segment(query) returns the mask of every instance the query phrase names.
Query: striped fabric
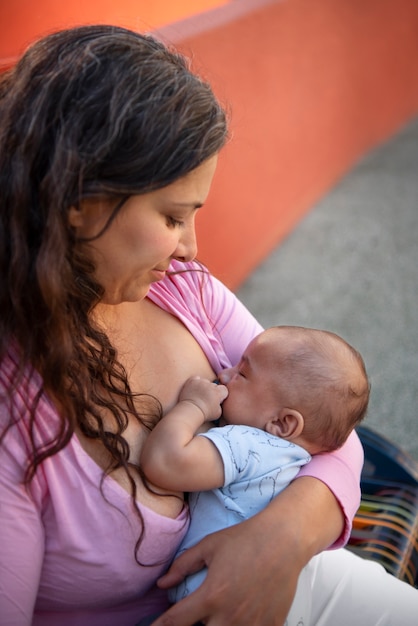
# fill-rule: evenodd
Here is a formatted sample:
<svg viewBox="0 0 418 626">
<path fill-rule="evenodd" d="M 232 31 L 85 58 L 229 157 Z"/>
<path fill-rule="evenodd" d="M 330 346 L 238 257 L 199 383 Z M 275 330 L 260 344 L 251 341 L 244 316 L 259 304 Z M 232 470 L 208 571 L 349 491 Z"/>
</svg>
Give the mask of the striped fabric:
<svg viewBox="0 0 418 626">
<path fill-rule="evenodd" d="M 352 551 L 366 558 L 378 561 L 392 574 L 418 588 L 418 463 L 381 436 L 363 426 L 357 430 L 365 450 L 365 464 L 362 476 L 362 497 L 360 507 L 354 519 L 353 528 L 348 547 Z"/>
</svg>

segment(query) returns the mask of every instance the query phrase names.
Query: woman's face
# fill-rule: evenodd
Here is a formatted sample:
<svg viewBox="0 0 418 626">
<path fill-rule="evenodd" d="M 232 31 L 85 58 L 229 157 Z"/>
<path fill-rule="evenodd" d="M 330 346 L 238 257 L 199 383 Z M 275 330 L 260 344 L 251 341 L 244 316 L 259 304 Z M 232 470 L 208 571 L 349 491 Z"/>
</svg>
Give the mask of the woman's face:
<svg viewBox="0 0 418 626">
<path fill-rule="evenodd" d="M 137 301 L 145 297 L 152 283 L 163 279 L 172 259 L 187 261 L 194 259 L 197 253 L 195 226 L 196 210 L 203 205 L 208 195 L 217 162 L 217 156 L 215 155 L 181 178 L 166 187 L 141 195 L 130 196 L 109 226 L 100 237 L 90 242 L 80 243 L 94 262 L 96 269 L 95 275 L 97 280 L 106 290 L 102 302 L 109 304 Z M 80 208 L 71 207 L 69 214 L 70 224 L 74 227 L 78 238 L 89 239 L 97 235 L 109 220 L 116 203 L 103 200 L 85 200 Z"/>
</svg>

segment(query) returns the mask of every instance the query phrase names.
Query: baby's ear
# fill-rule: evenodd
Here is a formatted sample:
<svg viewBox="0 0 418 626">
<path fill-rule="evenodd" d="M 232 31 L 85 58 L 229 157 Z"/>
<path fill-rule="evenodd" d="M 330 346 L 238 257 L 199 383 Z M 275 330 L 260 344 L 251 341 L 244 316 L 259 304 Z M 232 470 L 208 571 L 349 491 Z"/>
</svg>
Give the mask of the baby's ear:
<svg viewBox="0 0 418 626">
<path fill-rule="evenodd" d="M 268 422 L 265 429 L 267 432 L 275 436 L 292 440 L 301 435 L 304 428 L 304 419 L 301 413 L 297 410 L 286 408 L 282 408 L 277 416 Z"/>
</svg>

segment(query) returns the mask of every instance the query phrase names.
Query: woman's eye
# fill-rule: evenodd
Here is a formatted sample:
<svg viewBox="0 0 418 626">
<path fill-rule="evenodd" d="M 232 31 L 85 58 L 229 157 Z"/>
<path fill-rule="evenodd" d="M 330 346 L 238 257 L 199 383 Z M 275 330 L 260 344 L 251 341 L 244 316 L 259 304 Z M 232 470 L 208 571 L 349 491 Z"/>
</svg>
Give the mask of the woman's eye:
<svg viewBox="0 0 418 626">
<path fill-rule="evenodd" d="M 179 227 L 183 226 L 184 222 L 175 218 L 171 216 L 167 216 L 167 222 L 169 226 L 174 227 Z"/>
</svg>

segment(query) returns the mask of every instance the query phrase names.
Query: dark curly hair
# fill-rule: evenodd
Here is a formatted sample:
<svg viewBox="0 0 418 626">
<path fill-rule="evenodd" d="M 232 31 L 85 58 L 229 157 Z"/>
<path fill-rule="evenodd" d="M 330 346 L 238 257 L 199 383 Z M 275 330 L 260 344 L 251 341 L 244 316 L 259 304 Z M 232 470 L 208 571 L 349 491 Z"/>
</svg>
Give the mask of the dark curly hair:
<svg viewBox="0 0 418 626">
<path fill-rule="evenodd" d="M 226 114 L 208 84 L 192 72 L 186 59 L 154 38 L 115 26 L 95 25 L 64 30 L 50 35 L 31 46 L 16 65 L 0 78 L 0 360 L 4 359 L 11 342 L 19 347 L 19 359 L 14 384 L 7 390 L 9 406 L 13 407 L 13 394 L 25 371 L 38 372 L 42 378 L 41 389 L 29 406 L 31 430 L 36 427 L 36 411 L 40 398 L 46 394 L 54 401 L 60 415 L 60 427 L 54 439 L 40 449 L 34 443 L 25 479 L 30 481 L 40 463 L 66 446 L 77 426 L 87 436 L 100 440 L 110 454 L 112 461 L 109 470 L 123 466 L 130 477 L 129 448 L 122 434 L 131 415 L 147 426 L 158 413 L 158 400 L 151 398 L 139 401 L 131 391 L 126 374 L 108 338 L 92 320 L 91 311 L 104 293 L 94 277 L 94 266 L 83 254 L 68 223 L 68 210 L 87 197 L 115 198 L 115 206 L 123 205 L 123 198 L 161 188 L 180 178 L 220 150 L 227 138 Z M 113 433 L 106 432 L 100 415 L 103 407 L 112 413 L 115 426 Z M 135 483 L 131 476 L 132 494 L 135 498 Z M 11 413 L 10 425 L 18 418 Z"/>
</svg>

